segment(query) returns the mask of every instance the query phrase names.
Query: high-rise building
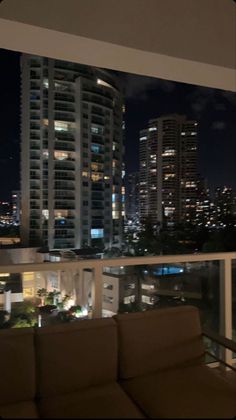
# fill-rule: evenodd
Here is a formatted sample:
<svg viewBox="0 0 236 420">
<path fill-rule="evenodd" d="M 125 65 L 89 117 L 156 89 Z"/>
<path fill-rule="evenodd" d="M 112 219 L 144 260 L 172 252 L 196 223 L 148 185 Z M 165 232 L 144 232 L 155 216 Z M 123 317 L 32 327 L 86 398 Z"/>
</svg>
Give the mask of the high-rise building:
<svg viewBox="0 0 236 420">
<path fill-rule="evenodd" d="M 20 219 L 21 209 L 20 205 L 21 201 L 21 195 L 19 190 L 13 190 L 12 193 L 11 197 L 12 213 L 13 223 L 17 225 L 20 224 Z"/>
<path fill-rule="evenodd" d="M 11 225 L 13 220 L 12 216 L 12 212 L 11 203 L 7 201 L 0 201 L 0 225 L 3 226 Z"/>
<path fill-rule="evenodd" d="M 139 172 L 135 172 L 128 174 L 126 178 L 126 219 L 131 221 L 136 222 L 139 220 Z"/>
<path fill-rule="evenodd" d="M 196 211 L 195 224 L 199 226 L 205 226 L 209 225 L 213 222 L 214 218 L 213 209 L 213 203 L 211 203 L 210 196 L 209 187 L 208 189 L 207 180 L 204 178 L 199 176 L 197 182 L 197 190 Z"/>
<path fill-rule="evenodd" d="M 21 188 L 22 202 L 21 237 L 24 245 L 36 246 L 40 245 L 55 249 L 79 248 L 85 245 L 92 246 L 119 244 L 121 240 L 122 228 L 121 218 L 122 204 L 121 196 L 123 143 L 122 138 L 122 106 L 123 98 L 120 85 L 116 77 L 103 70 L 73 63 L 24 54 L 21 61 L 22 75 L 22 129 L 21 160 Z"/>
<path fill-rule="evenodd" d="M 220 188 L 221 187 L 216 188 L 214 196 L 214 200 L 216 211 L 216 219 L 215 223 L 218 225 L 224 225 L 224 223 L 228 223 L 229 219 L 236 216 L 236 196 L 234 192 L 231 188 L 224 186 L 226 187 Z"/>
<path fill-rule="evenodd" d="M 154 119 L 149 120 L 147 128 L 140 131 L 140 218 L 150 217 L 154 223 L 165 224 L 170 227 L 180 222 L 191 222 L 195 216 L 197 191 L 197 121 L 188 121 L 184 115 L 173 114 Z"/>
</svg>

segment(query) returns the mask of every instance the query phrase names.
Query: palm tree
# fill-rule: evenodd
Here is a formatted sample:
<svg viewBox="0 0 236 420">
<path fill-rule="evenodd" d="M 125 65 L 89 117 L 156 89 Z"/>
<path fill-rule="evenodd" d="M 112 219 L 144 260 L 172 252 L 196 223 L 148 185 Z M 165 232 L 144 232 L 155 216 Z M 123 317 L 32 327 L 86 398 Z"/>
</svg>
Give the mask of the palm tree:
<svg viewBox="0 0 236 420">
<path fill-rule="evenodd" d="M 45 304 L 45 299 L 47 295 L 47 291 L 46 288 L 40 288 L 42 289 L 38 289 L 37 292 L 37 296 L 41 299 L 40 306 L 44 306 Z"/>
</svg>

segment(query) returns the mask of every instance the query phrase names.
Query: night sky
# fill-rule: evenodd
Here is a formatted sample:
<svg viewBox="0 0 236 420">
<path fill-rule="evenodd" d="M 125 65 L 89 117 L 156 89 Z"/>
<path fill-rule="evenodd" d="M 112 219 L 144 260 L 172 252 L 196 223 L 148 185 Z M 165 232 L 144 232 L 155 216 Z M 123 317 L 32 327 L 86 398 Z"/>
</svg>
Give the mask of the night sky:
<svg viewBox="0 0 236 420">
<path fill-rule="evenodd" d="M 138 169 L 138 158 L 139 130 L 145 128 L 149 119 L 172 113 L 185 113 L 189 119 L 196 119 L 199 123 L 199 133 L 198 137 L 199 153 L 198 169 L 200 174 L 207 178 L 210 189 L 225 185 L 231 187 L 236 191 L 236 94 L 231 92 L 197 86 L 119 72 L 115 72 L 124 84 L 126 110 L 125 121 L 126 125 L 125 142 L 125 154 L 126 174 Z M 19 188 L 20 173 L 19 164 L 20 140 L 20 53 L 8 51 L 0 49 L 0 70 L 1 90 L 0 113 L 1 128 L 0 141 L 0 200 L 9 200 L 12 190 Z"/>
</svg>

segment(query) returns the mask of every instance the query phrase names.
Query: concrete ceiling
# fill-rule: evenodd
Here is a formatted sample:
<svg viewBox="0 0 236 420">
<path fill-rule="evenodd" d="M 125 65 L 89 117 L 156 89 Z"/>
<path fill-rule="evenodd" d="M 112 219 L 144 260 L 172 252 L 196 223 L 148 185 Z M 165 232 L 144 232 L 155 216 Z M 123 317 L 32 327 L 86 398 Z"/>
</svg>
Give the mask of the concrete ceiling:
<svg viewBox="0 0 236 420">
<path fill-rule="evenodd" d="M 224 69 L 235 70 L 236 66 L 236 3 L 232 0 L 99 0 L 4 0 L 0 5 L 0 18 L 9 21 L 13 21 L 72 35 L 141 51 L 163 56 L 220 67 Z M 233 80 L 232 70 L 230 76 Z"/>
</svg>

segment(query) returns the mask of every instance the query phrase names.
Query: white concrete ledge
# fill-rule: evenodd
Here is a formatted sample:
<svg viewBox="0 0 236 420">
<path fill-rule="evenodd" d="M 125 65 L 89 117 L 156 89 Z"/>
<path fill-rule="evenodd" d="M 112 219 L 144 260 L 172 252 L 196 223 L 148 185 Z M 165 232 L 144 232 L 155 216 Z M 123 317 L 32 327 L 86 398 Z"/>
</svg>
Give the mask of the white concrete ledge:
<svg viewBox="0 0 236 420">
<path fill-rule="evenodd" d="M 135 49 L 61 32 L 9 20 L 4 19 L 0 19 L 0 47 L 11 50 L 48 57 L 71 61 L 94 66 L 164 79 L 221 89 L 236 92 L 236 73 L 235 69 L 228 68 L 169 56 Z"/>
</svg>

